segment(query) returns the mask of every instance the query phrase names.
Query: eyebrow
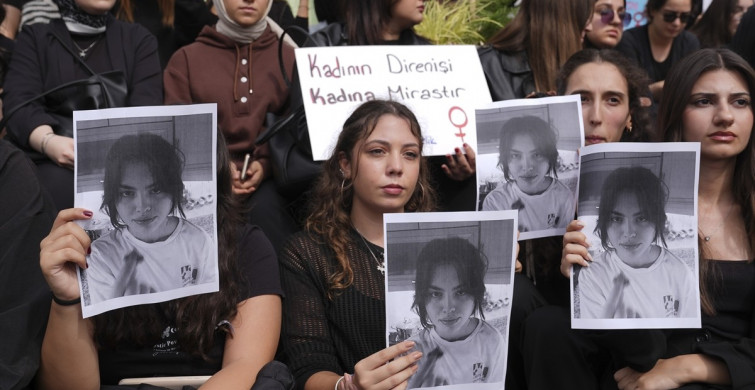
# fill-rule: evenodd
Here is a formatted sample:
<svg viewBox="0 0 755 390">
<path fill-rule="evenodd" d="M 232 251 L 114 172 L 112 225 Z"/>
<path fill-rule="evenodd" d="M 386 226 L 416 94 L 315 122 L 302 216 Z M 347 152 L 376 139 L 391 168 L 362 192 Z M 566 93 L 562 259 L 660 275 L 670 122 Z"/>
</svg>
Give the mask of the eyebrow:
<svg viewBox="0 0 755 390">
<path fill-rule="evenodd" d="M 384 140 L 377 139 L 375 140 L 371 140 L 367 142 L 365 142 L 365 146 L 375 143 L 388 147 L 390 144 L 389 142 Z M 419 147 L 419 144 L 415 142 L 416 143 L 407 143 L 402 145 L 403 148 L 412 147 Z"/>
<path fill-rule="evenodd" d="M 119 187 L 121 189 L 137 189 L 136 187 L 120 184 Z M 159 186 L 155 183 L 153 183 L 145 187 L 148 189 L 152 189 L 157 187 Z"/>
<path fill-rule="evenodd" d="M 441 291 L 444 291 L 444 289 L 434 285 L 431 285 L 427 288 L 429 289 Z M 457 284 L 459 285 L 453 287 L 452 290 L 456 290 L 463 289 L 463 287 L 461 284 Z"/>
<path fill-rule="evenodd" d="M 614 210 L 612 210 L 611 213 L 611 215 L 615 215 L 622 216 L 622 217 L 626 216 L 625 214 L 618 212 Z M 642 215 L 643 215 L 646 213 L 642 210 L 641 210 L 638 212 L 633 214 L 633 216 Z"/>
<path fill-rule="evenodd" d="M 616 95 L 624 97 L 626 97 L 626 94 L 622 92 L 616 91 L 607 91 L 602 94 L 603 95 L 609 94 L 612 95 Z M 574 90 L 576 91 L 571 91 L 570 94 L 593 94 L 593 92 L 588 90 Z"/>
</svg>

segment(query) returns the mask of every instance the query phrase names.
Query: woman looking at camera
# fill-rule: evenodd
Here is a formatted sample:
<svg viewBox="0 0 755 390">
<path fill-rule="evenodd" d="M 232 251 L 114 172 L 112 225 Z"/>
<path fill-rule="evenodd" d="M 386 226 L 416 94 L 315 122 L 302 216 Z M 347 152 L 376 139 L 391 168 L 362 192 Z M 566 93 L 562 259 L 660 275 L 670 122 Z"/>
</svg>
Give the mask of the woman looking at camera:
<svg viewBox="0 0 755 390">
<path fill-rule="evenodd" d="M 406 341 L 385 349 L 385 307 L 383 214 L 434 210 L 435 192 L 430 185 L 426 160 L 422 158 L 423 139 L 419 125 L 413 113 L 399 102 L 375 100 L 363 104 L 346 120 L 332 155 L 325 163 L 312 197 L 311 211 L 304 231 L 294 235 L 280 256 L 283 288 L 292 298 L 284 302 L 284 321 L 283 350 L 300 390 L 346 390 L 350 384 L 360 389 L 406 387 L 408 378 L 416 371 L 416 363 L 422 355 L 417 352 L 400 357 L 412 348 L 412 342 Z"/>
</svg>

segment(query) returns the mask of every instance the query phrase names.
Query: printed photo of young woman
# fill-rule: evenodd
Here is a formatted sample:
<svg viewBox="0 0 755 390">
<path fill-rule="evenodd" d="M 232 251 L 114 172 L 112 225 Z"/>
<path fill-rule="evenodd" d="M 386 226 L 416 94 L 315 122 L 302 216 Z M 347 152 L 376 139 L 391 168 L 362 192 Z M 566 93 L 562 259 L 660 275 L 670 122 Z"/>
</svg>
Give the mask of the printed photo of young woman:
<svg viewBox="0 0 755 390">
<path fill-rule="evenodd" d="M 520 239 L 528 239 L 563 234 L 566 226 L 574 217 L 576 191 L 579 167 L 577 151 L 583 142 L 583 131 L 579 97 L 565 96 L 534 99 L 522 99 L 497 102 L 486 108 L 476 110 L 478 141 L 478 210 L 517 210 Z"/>
<path fill-rule="evenodd" d="M 500 388 L 505 377 L 507 352 L 508 322 L 510 317 L 515 253 L 515 211 L 499 211 L 476 213 L 431 213 L 395 215 L 385 215 L 387 282 L 386 306 L 387 314 L 387 345 L 392 345 L 407 339 L 415 341 L 415 349 L 424 353 L 417 372 L 409 380 L 408 388 L 477 389 Z"/>
<path fill-rule="evenodd" d="M 700 309 L 698 283 L 696 211 L 697 175 L 699 145 L 687 143 L 640 144 L 616 143 L 583 148 L 578 217 L 585 225 L 582 230 L 588 237 L 591 260 L 586 267 L 574 267 L 572 280 L 573 304 L 573 327 L 607 329 L 636 328 L 671 328 L 700 327 Z"/>
<path fill-rule="evenodd" d="M 186 106 L 118 109 L 76 113 L 75 119 L 75 139 L 77 147 L 76 187 L 75 206 L 94 211 L 95 215 L 84 228 L 93 240 L 87 259 L 87 268 L 78 270 L 84 317 L 127 306 L 157 302 L 218 290 L 215 198 L 215 147 L 214 104 L 202 107 Z"/>
</svg>

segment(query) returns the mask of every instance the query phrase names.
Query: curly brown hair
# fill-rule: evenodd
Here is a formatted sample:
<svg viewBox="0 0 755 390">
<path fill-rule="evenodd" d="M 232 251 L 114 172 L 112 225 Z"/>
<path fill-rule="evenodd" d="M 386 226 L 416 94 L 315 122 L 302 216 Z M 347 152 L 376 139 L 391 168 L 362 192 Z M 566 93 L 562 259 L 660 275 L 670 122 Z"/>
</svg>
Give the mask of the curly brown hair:
<svg viewBox="0 0 755 390">
<path fill-rule="evenodd" d="M 353 273 L 346 254 L 346 249 L 352 242 L 348 233 L 352 226 L 350 215 L 354 191 L 349 181 L 344 179 L 341 173 L 340 160 L 344 158 L 351 162 L 354 147 L 368 138 L 383 115 L 392 115 L 404 119 L 409 123 L 412 134 L 418 139 L 421 153 L 423 139 L 420 126 L 414 114 L 404 105 L 395 101 L 381 100 L 373 100 L 360 105 L 345 122 L 331 157 L 323 163 L 322 172 L 313 189 L 310 212 L 305 224 L 305 229 L 314 235 L 320 237 L 334 252 L 339 265 L 333 274 L 328 277 L 328 294 L 330 298 L 353 283 Z M 436 202 L 436 193 L 431 184 L 427 161 L 421 157 L 418 182 L 412 195 L 403 209 L 408 212 L 421 212 L 434 210 Z"/>
</svg>

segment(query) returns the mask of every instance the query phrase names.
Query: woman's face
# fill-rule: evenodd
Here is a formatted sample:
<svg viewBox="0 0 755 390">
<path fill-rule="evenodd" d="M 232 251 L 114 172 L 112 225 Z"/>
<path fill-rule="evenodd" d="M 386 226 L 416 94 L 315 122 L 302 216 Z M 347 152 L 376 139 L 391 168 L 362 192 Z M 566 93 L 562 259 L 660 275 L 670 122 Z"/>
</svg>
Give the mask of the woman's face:
<svg viewBox="0 0 755 390">
<path fill-rule="evenodd" d="M 450 263 L 438 266 L 434 269 L 426 299 L 426 310 L 429 318 L 439 336 L 448 341 L 454 341 L 466 338 L 474 329 L 476 324 L 471 320 L 475 305 L 474 297 L 463 289 L 455 269 Z"/>
<path fill-rule="evenodd" d="M 249 27 L 261 20 L 264 17 L 268 7 L 269 2 L 274 0 L 223 0 L 229 18 L 238 24 L 243 27 Z"/>
<path fill-rule="evenodd" d="M 101 15 L 106 13 L 112 9 L 115 4 L 115 0 L 75 0 L 75 4 L 83 11 L 91 15 Z"/>
<path fill-rule="evenodd" d="M 583 118 L 585 133 L 585 145 L 608 142 L 617 142 L 621 139 L 624 129 L 630 125 L 631 119 L 629 105 L 629 97 L 627 81 L 615 65 L 606 62 L 600 63 L 591 62 L 579 66 L 568 78 L 565 95 L 577 94 L 581 96 Z"/>
<path fill-rule="evenodd" d="M 653 30 L 658 37 L 666 39 L 672 39 L 678 36 L 685 27 L 688 18 L 692 18 L 691 11 L 691 0 L 667 0 L 665 4 L 659 10 L 651 11 L 652 20 L 648 27 Z"/>
<path fill-rule="evenodd" d="M 418 138 L 413 135 L 408 120 L 393 115 L 387 114 L 380 117 L 375 128 L 365 141 L 357 143 L 352 151 L 352 161 L 347 160 L 345 156 L 341 156 L 340 165 L 346 179 L 352 179 L 354 192 L 352 214 L 357 212 L 370 214 L 403 212 L 405 206 L 414 192 L 419 176 L 421 152 Z"/>
<path fill-rule="evenodd" d="M 414 26 L 422 22 L 425 5 L 425 0 L 395 0 L 391 7 L 391 24 L 397 27 L 400 31 Z"/>
<path fill-rule="evenodd" d="M 128 228 L 129 232 L 138 239 L 145 242 L 156 242 L 170 235 L 173 230 L 168 218 L 173 206 L 172 197 L 169 193 L 162 191 L 158 183 L 155 183 L 152 174 L 145 163 L 131 163 L 122 167 L 121 181 L 118 191 L 118 199 L 116 203 L 116 210 L 119 217 Z"/>
<path fill-rule="evenodd" d="M 734 11 L 732 14 L 729 27 L 729 30 L 732 36 L 735 34 L 742 17 L 747 11 L 751 7 L 755 4 L 755 0 L 737 0 Z"/>
<path fill-rule="evenodd" d="M 640 207 L 637 197 L 634 193 L 629 192 L 618 195 L 610 215 L 607 231 L 609 241 L 619 258 L 625 263 L 629 265 L 645 264 L 652 260 L 651 248 L 656 236 L 655 228 L 653 223 Z"/>
<path fill-rule="evenodd" d="M 599 0 L 595 3 L 593 16 L 591 22 L 592 29 L 587 32 L 587 39 L 594 45 L 599 48 L 613 48 L 618 44 L 621 39 L 623 31 L 623 16 L 626 15 L 625 11 L 624 0 Z"/>
<path fill-rule="evenodd" d="M 541 193 L 550 185 L 551 181 L 547 174 L 549 170 L 549 162 L 547 157 L 542 152 L 534 142 L 530 136 L 524 134 L 520 134 L 513 137 L 508 159 L 508 164 L 509 174 L 513 179 L 521 190 L 529 195 L 533 195 Z"/>
<path fill-rule="evenodd" d="M 687 107 L 682 115 L 683 141 L 701 142 L 701 155 L 703 159 L 729 159 L 735 157 L 744 150 L 748 143 L 752 133 L 753 123 L 753 115 L 750 92 L 745 81 L 738 73 L 726 70 L 714 70 L 703 74 L 693 86 Z"/>
</svg>

